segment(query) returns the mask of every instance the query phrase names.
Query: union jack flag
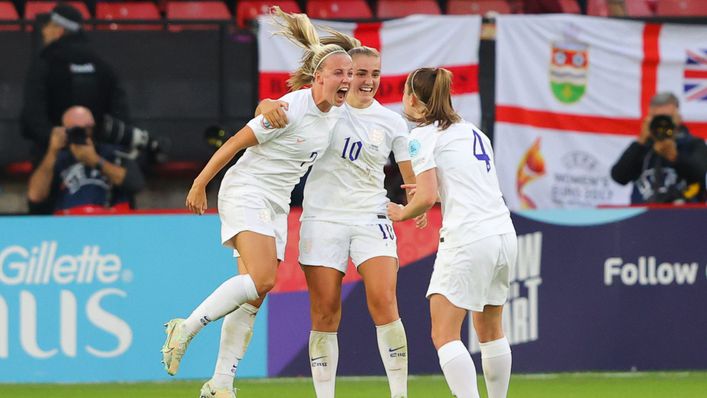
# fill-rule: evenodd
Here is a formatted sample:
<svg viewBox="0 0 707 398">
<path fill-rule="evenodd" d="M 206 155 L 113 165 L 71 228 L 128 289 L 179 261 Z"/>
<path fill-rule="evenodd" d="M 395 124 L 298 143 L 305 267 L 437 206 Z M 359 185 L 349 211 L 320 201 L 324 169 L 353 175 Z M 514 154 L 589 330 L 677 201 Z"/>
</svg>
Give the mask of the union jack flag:
<svg viewBox="0 0 707 398">
<path fill-rule="evenodd" d="M 688 50 L 684 71 L 684 98 L 688 101 L 707 101 L 707 49 L 700 49 L 698 50 Z"/>
</svg>

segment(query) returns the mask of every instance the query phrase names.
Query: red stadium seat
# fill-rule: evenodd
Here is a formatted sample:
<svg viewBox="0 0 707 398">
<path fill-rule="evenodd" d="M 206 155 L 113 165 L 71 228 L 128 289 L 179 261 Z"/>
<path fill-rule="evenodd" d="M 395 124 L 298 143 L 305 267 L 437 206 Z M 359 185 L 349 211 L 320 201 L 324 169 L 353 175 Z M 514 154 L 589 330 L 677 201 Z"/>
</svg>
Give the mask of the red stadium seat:
<svg viewBox="0 0 707 398">
<path fill-rule="evenodd" d="M 607 0 L 588 0 L 587 7 L 587 15 L 594 16 L 602 17 L 606 17 L 609 15 L 609 11 L 608 7 Z"/>
<path fill-rule="evenodd" d="M 307 13 L 309 17 L 321 19 L 368 19 L 373 17 L 372 13 L 370 8 L 365 0 L 311 0 L 307 2 Z"/>
<path fill-rule="evenodd" d="M 469 14 L 484 15 L 489 13 L 496 14 L 508 14 L 512 12 L 509 3 L 505 0 L 450 0 L 447 4 L 447 14 L 454 15 L 465 15 Z"/>
<path fill-rule="evenodd" d="M 382 19 L 391 18 L 397 18 L 415 14 L 427 14 L 438 15 L 442 13 L 436 0 L 414 0 L 410 1 L 400 0 L 379 0 L 377 7 L 377 17 Z"/>
<path fill-rule="evenodd" d="M 662 16 L 707 16 L 707 1 L 703 0 L 660 0 L 657 4 L 656 14 Z"/>
<path fill-rule="evenodd" d="M 37 14 L 48 13 L 55 7 L 58 1 L 28 1 L 25 5 L 24 19 L 28 21 L 34 21 Z M 85 20 L 91 19 L 92 17 L 86 5 L 81 1 L 66 1 L 65 3 L 74 7 L 79 10 Z M 84 24 L 83 29 L 86 30 L 92 30 L 91 26 Z M 32 24 L 27 25 L 27 30 L 32 31 Z"/>
<path fill-rule="evenodd" d="M 633 17 L 638 17 L 653 16 L 654 14 L 653 10 L 650 8 L 648 0 L 625 0 L 625 7 L 627 15 Z"/>
<path fill-rule="evenodd" d="M 138 2 L 120 3 L 98 3 L 96 6 L 96 18 L 100 20 L 108 20 L 112 21 L 125 20 L 153 20 L 157 21 L 161 19 L 159 12 L 155 4 L 151 2 L 137 1 Z M 124 24 L 112 23 L 110 24 L 103 24 L 97 25 L 98 29 L 105 30 L 162 30 L 162 24 L 155 25 L 137 24 Z"/>
<path fill-rule="evenodd" d="M 167 6 L 167 19 L 171 21 L 180 20 L 198 20 L 229 21 L 232 17 L 225 4 L 220 1 L 186 1 L 184 2 L 170 2 Z M 181 25 L 169 24 L 169 31 L 194 30 L 204 30 L 217 29 L 217 25 L 193 25 L 179 24 Z"/>
<path fill-rule="evenodd" d="M 2 1 L 0 4 L 0 21 L 19 21 L 19 16 L 14 6 L 11 2 L 6 1 Z M 10 24 L 8 25 L 4 24 L 0 25 L 0 31 L 19 31 L 20 27 L 19 23 L 17 24 Z"/>
<path fill-rule="evenodd" d="M 284 12 L 293 13 L 300 13 L 302 12 L 297 2 L 293 0 L 275 1 L 266 1 L 260 0 L 250 1 L 246 0 L 237 2 L 236 19 L 239 26 L 245 28 L 252 20 L 256 19 L 259 15 L 268 14 L 271 6 L 278 5 Z"/>
<path fill-rule="evenodd" d="M 563 13 L 568 14 L 581 14 L 581 10 L 576 0 L 560 0 L 559 2 Z"/>
<path fill-rule="evenodd" d="M 28 1 L 25 5 L 24 19 L 29 20 L 34 20 L 37 14 L 44 13 L 49 13 L 56 5 L 59 1 Z M 78 9 L 85 20 L 91 19 L 92 17 L 86 5 L 80 1 L 66 1 L 66 3 Z"/>
</svg>

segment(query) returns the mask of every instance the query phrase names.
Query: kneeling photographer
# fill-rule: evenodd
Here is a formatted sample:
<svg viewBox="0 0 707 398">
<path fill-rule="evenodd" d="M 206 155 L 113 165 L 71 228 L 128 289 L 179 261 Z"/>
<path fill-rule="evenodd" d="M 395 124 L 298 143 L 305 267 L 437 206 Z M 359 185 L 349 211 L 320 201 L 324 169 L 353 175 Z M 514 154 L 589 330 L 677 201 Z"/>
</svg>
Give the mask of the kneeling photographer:
<svg viewBox="0 0 707 398">
<path fill-rule="evenodd" d="M 705 175 L 707 171 L 707 147 L 704 141 L 691 135 L 682 122 L 679 112 L 679 101 L 675 95 L 666 92 L 655 95 L 650 102 L 649 115 L 644 121 L 641 132 L 637 140 L 628 147 L 611 170 L 611 176 L 618 183 L 624 185 L 630 182 L 634 184 L 631 200 L 631 204 L 703 202 L 706 200 L 705 185 Z"/>
<path fill-rule="evenodd" d="M 28 189 L 28 196 L 31 212 L 43 207 L 46 212 L 58 214 L 72 214 L 101 213 L 126 210 L 133 208 L 134 194 L 144 187 L 144 179 L 136 162 L 121 151 L 124 147 L 99 141 L 94 142 L 95 119 L 87 107 L 73 106 L 65 112 L 62 119 L 63 129 L 55 129 L 52 133 L 46 154 L 31 176 Z"/>
</svg>

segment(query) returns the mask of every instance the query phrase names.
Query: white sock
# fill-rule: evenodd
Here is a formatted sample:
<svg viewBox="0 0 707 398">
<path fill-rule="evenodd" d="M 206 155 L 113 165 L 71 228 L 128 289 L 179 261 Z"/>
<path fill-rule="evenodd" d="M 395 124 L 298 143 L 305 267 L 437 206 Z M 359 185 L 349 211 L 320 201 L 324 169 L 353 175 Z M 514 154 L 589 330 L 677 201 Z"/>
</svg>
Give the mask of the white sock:
<svg viewBox="0 0 707 398">
<path fill-rule="evenodd" d="M 258 309 L 246 302 L 237 309 L 224 317 L 222 326 L 219 351 L 214 373 L 212 379 L 214 387 L 219 389 L 224 388 L 231 388 L 236 374 L 239 361 L 242 359 L 252 338 L 255 319 Z"/>
<path fill-rule="evenodd" d="M 338 341 L 336 332 L 326 332 L 310 331 L 309 347 L 310 363 L 311 367 L 313 382 L 317 398 L 335 398 L 335 381 L 338 362 Z"/>
<path fill-rule="evenodd" d="M 249 274 L 235 276 L 227 280 L 209 295 L 191 314 L 184 322 L 184 326 L 187 332 L 193 335 L 197 334 L 202 328 L 212 321 L 217 320 L 233 311 L 242 304 L 259 298 L 256 287 Z"/>
<path fill-rule="evenodd" d="M 481 354 L 482 358 L 482 366 L 488 394 L 488 398 L 505 398 L 507 394 L 510 379 L 512 359 L 511 350 L 509 343 L 506 337 L 485 343 L 480 343 Z"/>
<path fill-rule="evenodd" d="M 407 398 L 408 352 L 406 334 L 401 319 L 399 319 L 386 325 L 376 326 L 377 338 L 378 346 L 382 361 L 385 368 L 389 383 L 392 398 Z"/>
<path fill-rule="evenodd" d="M 475 367 L 470 354 L 464 345 L 460 340 L 456 340 L 443 345 L 438 351 L 440 365 L 448 385 L 453 395 L 458 398 L 479 398 L 477 387 Z"/>
</svg>

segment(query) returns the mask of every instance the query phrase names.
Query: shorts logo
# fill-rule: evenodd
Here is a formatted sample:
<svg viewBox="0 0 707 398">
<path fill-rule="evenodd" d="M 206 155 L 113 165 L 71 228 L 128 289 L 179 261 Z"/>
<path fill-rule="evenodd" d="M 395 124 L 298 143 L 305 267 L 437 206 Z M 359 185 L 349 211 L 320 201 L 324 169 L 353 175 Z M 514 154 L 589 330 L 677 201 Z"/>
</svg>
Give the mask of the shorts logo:
<svg viewBox="0 0 707 398">
<path fill-rule="evenodd" d="M 271 216 L 270 212 L 266 209 L 262 209 L 261 211 L 260 209 L 258 216 L 261 222 L 266 223 L 270 223 L 272 219 Z"/>
<path fill-rule="evenodd" d="M 419 153 L 421 147 L 421 143 L 416 139 L 413 140 L 409 142 L 409 153 L 411 157 L 416 157 Z"/>
</svg>

